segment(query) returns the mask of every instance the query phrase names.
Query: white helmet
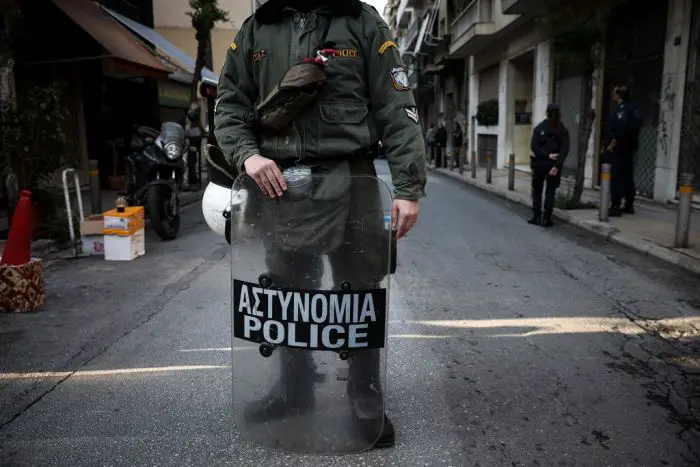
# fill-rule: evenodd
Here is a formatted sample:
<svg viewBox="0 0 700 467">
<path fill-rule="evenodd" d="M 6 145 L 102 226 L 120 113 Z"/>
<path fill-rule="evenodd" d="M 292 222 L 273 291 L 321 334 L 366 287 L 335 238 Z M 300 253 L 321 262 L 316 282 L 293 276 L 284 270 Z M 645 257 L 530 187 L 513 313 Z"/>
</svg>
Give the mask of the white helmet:
<svg viewBox="0 0 700 467">
<path fill-rule="evenodd" d="M 218 235 L 224 236 L 226 227 L 226 211 L 230 212 L 232 189 L 212 182 L 209 182 L 204 192 L 201 205 L 204 219 L 211 230 Z"/>
<path fill-rule="evenodd" d="M 202 203 L 202 212 L 206 222 L 210 229 L 218 235 L 225 236 L 229 239 L 227 233 L 227 223 L 230 227 L 230 218 L 232 198 L 233 193 L 231 187 L 235 180 L 233 173 L 233 169 L 226 160 L 220 148 L 207 143 L 204 148 L 203 154 L 209 165 L 209 182 L 203 194 Z M 241 203 L 237 195 L 235 203 Z"/>
</svg>

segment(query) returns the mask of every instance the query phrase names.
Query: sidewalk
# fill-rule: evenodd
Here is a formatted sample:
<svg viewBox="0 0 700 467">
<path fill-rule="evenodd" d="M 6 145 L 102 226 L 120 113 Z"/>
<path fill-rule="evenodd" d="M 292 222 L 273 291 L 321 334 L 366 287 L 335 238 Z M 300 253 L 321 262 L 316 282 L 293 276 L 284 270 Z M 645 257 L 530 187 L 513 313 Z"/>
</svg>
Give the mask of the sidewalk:
<svg viewBox="0 0 700 467">
<path fill-rule="evenodd" d="M 666 206 L 649 201 L 640 200 L 635 203 L 635 214 L 617 218 L 611 217 L 607 223 L 598 220 L 599 191 L 586 189 L 581 201 L 595 203 L 596 209 L 563 210 L 555 208 L 555 216 L 564 221 L 590 231 L 612 242 L 620 244 L 681 267 L 700 276 L 700 226 L 694 221 L 698 211 L 694 211 L 689 239 L 689 248 L 683 249 L 673 248 L 675 233 L 676 212 L 674 207 Z M 472 179 L 470 168 L 466 167 L 460 176 L 458 169 L 436 169 L 430 164 L 430 170 L 461 181 L 521 204 L 531 207 L 530 182 L 530 175 L 516 170 L 514 188 L 513 192 L 508 190 L 508 171 L 504 169 L 492 171 L 492 184 L 486 184 L 486 168 L 478 168 L 476 178 Z M 567 194 L 571 186 L 570 182 L 563 180 L 557 192 L 558 197 Z"/>
<path fill-rule="evenodd" d="M 32 256 L 38 258 L 43 258 L 50 254 L 70 248 L 70 245 L 60 247 L 56 246 L 52 240 L 37 240 L 32 242 Z M 103 213 L 115 207 L 115 202 L 119 196 L 117 190 L 101 190 L 101 209 Z M 192 204 L 201 200 L 203 194 L 203 190 L 198 191 L 183 191 L 179 193 L 180 208 Z M 91 194 L 89 189 L 82 189 L 82 199 L 84 215 L 86 217 L 92 214 L 91 199 Z M 74 192 L 71 192 L 71 200 L 73 204 L 74 216 L 78 217 L 77 207 L 77 203 Z M 0 256 L 4 248 L 5 240 L 0 240 Z M 7 222 L 7 219 L 3 217 L 2 221 Z M 68 227 L 66 223 L 66 231 L 68 231 Z M 2 228 L 7 228 L 4 224 Z M 206 187 L 206 178 L 204 184 Z"/>
</svg>

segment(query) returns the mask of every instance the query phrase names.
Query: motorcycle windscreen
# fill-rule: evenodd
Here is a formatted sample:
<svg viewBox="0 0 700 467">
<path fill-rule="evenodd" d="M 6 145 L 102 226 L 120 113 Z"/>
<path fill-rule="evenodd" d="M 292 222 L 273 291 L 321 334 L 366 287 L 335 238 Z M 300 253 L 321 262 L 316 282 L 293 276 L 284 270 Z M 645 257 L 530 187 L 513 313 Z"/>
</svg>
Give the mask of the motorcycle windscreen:
<svg viewBox="0 0 700 467">
<path fill-rule="evenodd" d="M 391 190 L 381 179 L 370 176 L 313 175 L 307 184 L 295 185 L 291 182 L 282 198 L 267 198 L 248 175 L 243 174 L 234 182 L 231 207 L 233 420 L 241 438 L 266 447 L 297 453 L 337 454 L 362 452 L 371 448 L 383 432 L 391 243 Z"/>
</svg>

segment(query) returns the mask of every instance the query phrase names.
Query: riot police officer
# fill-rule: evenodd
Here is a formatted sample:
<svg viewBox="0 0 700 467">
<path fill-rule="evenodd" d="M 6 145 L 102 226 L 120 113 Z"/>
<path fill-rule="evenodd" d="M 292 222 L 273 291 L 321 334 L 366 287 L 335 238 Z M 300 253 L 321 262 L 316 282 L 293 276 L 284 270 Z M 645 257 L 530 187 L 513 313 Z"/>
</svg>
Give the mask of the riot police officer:
<svg viewBox="0 0 700 467">
<path fill-rule="evenodd" d="M 398 48 L 386 23 L 374 8 L 358 0 L 269 0 L 244 22 L 227 53 L 220 80 L 215 118 L 215 136 L 233 167 L 247 173 L 269 197 L 279 198 L 287 188 L 280 169 L 300 161 L 324 164 L 338 173 L 348 166 L 353 174 L 375 174 L 369 148 L 380 139 L 385 149 L 395 190 L 392 221 L 400 239 L 417 223 L 419 200 L 425 196 L 426 174 L 425 149 L 416 106 Z M 326 64 L 327 82 L 315 100 L 286 128 L 275 134 L 266 134 L 256 123 L 256 107 L 270 94 L 279 90 L 279 81 L 293 65 L 310 58 L 331 45 L 333 50 Z M 314 369 L 307 352 L 280 349 L 281 379 L 262 400 L 251 406 L 248 412 L 250 419 L 262 421 L 281 416 L 291 405 L 303 411 L 313 404 L 312 390 Z M 269 248 L 266 253 L 268 267 L 285 286 L 312 287 L 320 274 L 318 258 Z M 351 361 L 348 394 L 357 408 L 378 406 L 370 402 L 382 388 L 378 387 L 379 357 L 376 351 L 363 351 Z M 357 263 L 370 260 L 352 252 L 339 251 L 329 256 L 334 277 L 369 269 Z M 379 414 L 385 418 L 383 434 L 374 447 L 388 447 L 394 444 L 394 429 L 385 414 Z"/>
<path fill-rule="evenodd" d="M 561 171 L 569 151 L 569 132 L 561 121 L 560 110 L 558 104 L 549 104 L 546 110 L 547 118 L 537 125 L 533 131 L 531 142 L 531 148 L 533 155 L 531 155 L 533 216 L 527 223 L 549 227 L 553 225 L 552 219 L 556 190 L 560 184 L 561 178 Z M 544 216 L 542 216 L 542 193 L 545 189 L 544 210 Z"/>
<path fill-rule="evenodd" d="M 633 214 L 636 191 L 634 179 L 634 156 L 638 146 L 638 138 L 641 127 L 641 117 L 637 108 L 630 100 L 629 89 L 625 86 L 617 86 L 614 91 L 614 98 L 615 104 L 610 126 L 611 140 L 607 148 L 607 158 L 611 164 L 611 206 L 608 215 L 618 217 L 623 213 Z M 621 206 L 623 198 L 625 202 L 624 207 Z"/>
</svg>

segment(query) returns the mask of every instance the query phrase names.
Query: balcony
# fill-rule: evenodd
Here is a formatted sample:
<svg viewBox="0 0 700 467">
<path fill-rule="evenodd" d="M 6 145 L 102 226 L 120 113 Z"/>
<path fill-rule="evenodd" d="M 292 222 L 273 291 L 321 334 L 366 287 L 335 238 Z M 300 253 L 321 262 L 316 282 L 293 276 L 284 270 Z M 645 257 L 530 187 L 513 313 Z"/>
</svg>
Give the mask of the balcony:
<svg viewBox="0 0 700 467">
<path fill-rule="evenodd" d="M 532 16 L 544 12 L 552 6 L 553 6 L 556 0 L 501 0 L 502 4 L 502 12 L 505 14 L 516 14 Z M 560 5 L 566 2 L 558 1 Z"/>
<path fill-rule="evenodd" d="M 491 40 L 491 36 L 496 33 L 498 29 L 495 20 L 495 0 L 472 0 L 451 24 L 450 31 L 451 39 L 450 54 L 459 57 L 466 57 L 476 52 L 487 44 Z"/>
<path fill-rule="evenodd" d="M 401 41 L 399 49 L 403 59 L 405 60 L 404 54 L 414 51 L 414 46 L 419 34 L 421 26 L 424 20 L 416 18 L 410 25 L 406 33 L 401 39 Z"/>
<path fill-rule="evenodd" d="M 397 29 L 402 29 L 408 27 L 411 23 L 414 17 L 414 8 L 404 8 L 403 10 L 399 10 L 399 12 L 397 15 Z"/>
<path fill-rule="evenodd" d="M 411 18 L 413 14 L 413 8 L 408 6 L 408 0 L 401 0 L 398 4 L 396 11 L 396 28 L 406 28 L 410 24 Z"/>
</svg>

